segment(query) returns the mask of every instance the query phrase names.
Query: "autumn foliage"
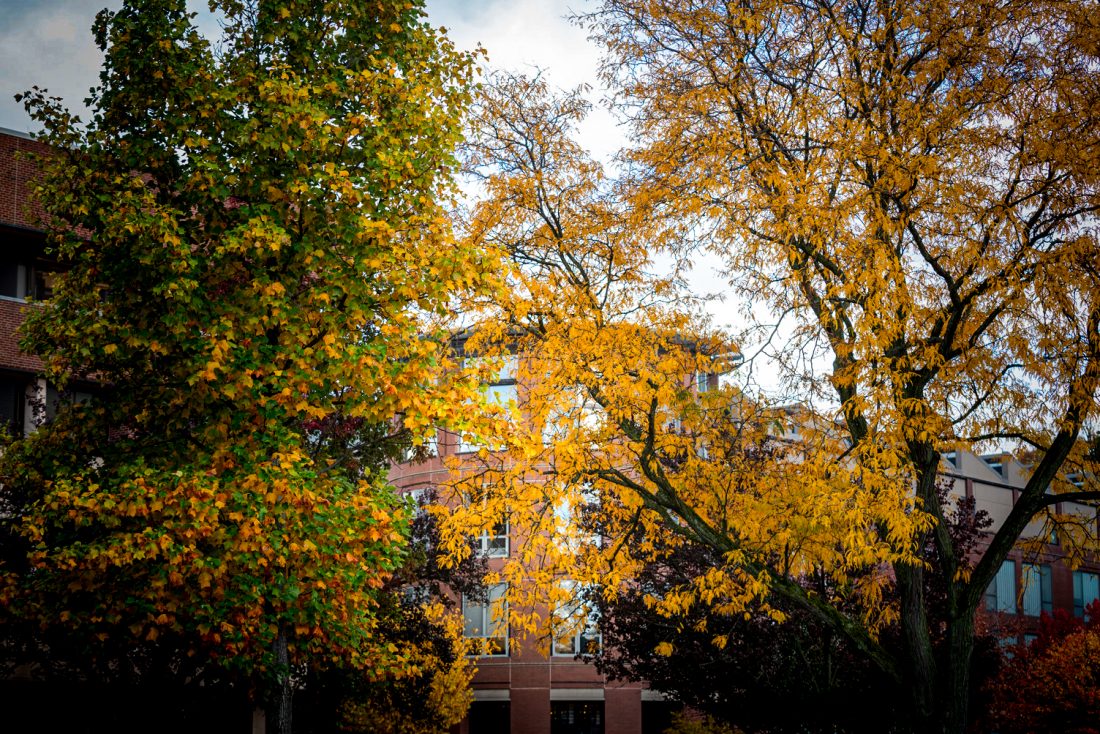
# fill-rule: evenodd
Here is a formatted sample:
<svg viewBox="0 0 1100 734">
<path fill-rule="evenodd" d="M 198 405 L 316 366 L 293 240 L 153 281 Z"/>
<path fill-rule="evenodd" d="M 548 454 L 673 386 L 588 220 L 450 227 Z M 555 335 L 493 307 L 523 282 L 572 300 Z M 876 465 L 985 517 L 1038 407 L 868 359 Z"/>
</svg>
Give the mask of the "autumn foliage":
<svg viewBox="0 0 1100 734">
<path fill-rule="evenodd" d="M 419 3 L 213 2 L 225 20 L 221 39 L 202 38 L 182 0 L 149 0 L 99 14 L 94 34 L 107 57 L 86 125 L 39 89 L 24 99 L 54 150 L 36 192 L 46 211 L 50 252 L 62 267 L 50 303 L 29 310 L 22 345 L 45 360 L 48 379 L 61 387 L 78 379 L 95 385 L 95 396 L 4 451 L 5 545 L 0 577 L 0 606 L 6 619 L 60 629 L 89 646 L 174 639 L 186 653 L 259 682 L 277 678 L 284 691 L 291 666 L 348 666 L 374 676 L 398 675 L 421 654 L 379 634 L 378 595 L 402 561 L 410 511 L 385 481 L 384 462 L 400 445 L 422 440 L 426 425 L 456 422 L 470 388 L 448 377 L 443 322 L 458 299 L 489 284 L 494 266 L 480 251 L 452 241 L 444 206 L 451 192 L 452 151 L 471 83 L 472 61 L 426 24 Z"/>
<path fill-rule="evenodd" d="M 1052 615 L 1042 614 L 1038 636 L 1028 643 L 1014 646 L 1000 674 L 992 684 L 991 726 L 1006 734 L 1046 731 L 1074 734 L 1094 734 L 1100 729 L 1100 605 L 1095 602 L 1087 608 L 1084 620 L 1059 609 Z"/>
<path fill-rule="evenodd" d="M 609 52 L 604 74 L 633 141 L 609 170 L 585 153 L 574 134 L 587 109 L 581 90 L 555 93 L 543 79 L 500 75 L 480 99 L 466 153 L 483 193 L 462 224 L 467 242 L 496 250 L 511 263 L 508 294 L 483 305 L 484 325 L 467 346 L 479 354 L 518 352 L 521 388 L 511 423 L 503 421 L 476 462 L 459 467 L 456 500 L 477 497 L 453 515 L 452 551 L 461 556 L 463 527 L 487 527 L 504 515 L 531 535 L 501 572 L 516 599 L 509 608 L 519 625 L 562 577 L 621 590 L 664 549 L 686 541 L 707 546 L 720 561 L 649 603 L 672 620 L 703 604 L 724 615 L 756 608 L 780 623 L 790 603 L 838 635 L 895 686 L 906 724 L 916 730 L 962 732 L 969 724 L 976 611 L 997 568 L 1033 522 L 1054 527 L 1071 561 L 1095 552 L 1096 462 L 1087 449 L 1100 383 L 1100 258 L 1095 228 L 1100 140 L 1094 115 L 1100 90 L 1094 5 L 1058 1 L 716 2 L 709 0 L 607 0 L 582 19 Z M 937 492 L 942 452 L 1008 446 L 1032 471 L 1007 518 L 989 535 L 980 561 L 948 531 L 959 498 Z M 746 328 L 736 336 L 714 330 L 682 286 L 683 267 L 702 258 L 716 266 L 745 307 Z M 800 402 L 776 405 L 751 379 L 761 352 L 770 355 L 783 392 Z M 596 542 L 560 519 L 588 504 L 599 517 L 606 542 Z M 784 457 L 760 469 L 742 458 L 772 436 L 790 438 Z M 743 356 L 726 390 L 698 377 L 728 371 Z M 802 582 L 825 575 L 833 582 L 819 593 Z M 887 629 L 897 629 L 897 645 L 884 644 Z M 623 543 L 634 532 L 652 543 Z"/>
</svg>

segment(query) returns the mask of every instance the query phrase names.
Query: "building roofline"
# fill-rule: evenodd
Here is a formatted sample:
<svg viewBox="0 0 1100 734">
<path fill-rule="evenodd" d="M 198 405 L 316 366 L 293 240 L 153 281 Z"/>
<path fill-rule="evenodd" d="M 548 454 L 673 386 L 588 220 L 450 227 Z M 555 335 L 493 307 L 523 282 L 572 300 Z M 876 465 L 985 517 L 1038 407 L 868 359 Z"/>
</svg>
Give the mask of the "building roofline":
<svg viewBox="0 0 1100 734">
<path fill-rule="evenodd" d="M 20 131 L 0 126 L 0 134 L 32 141 L 36 140 L 31 133 Z"/>
<path fill-rule="evenodd" d="M 43 229 L 23 224 L 0 219 L 0 229 L 8 230 L 14 233 L 32 236 L 40 236 L 46 234 L 46 231 Z"/>
</svg>

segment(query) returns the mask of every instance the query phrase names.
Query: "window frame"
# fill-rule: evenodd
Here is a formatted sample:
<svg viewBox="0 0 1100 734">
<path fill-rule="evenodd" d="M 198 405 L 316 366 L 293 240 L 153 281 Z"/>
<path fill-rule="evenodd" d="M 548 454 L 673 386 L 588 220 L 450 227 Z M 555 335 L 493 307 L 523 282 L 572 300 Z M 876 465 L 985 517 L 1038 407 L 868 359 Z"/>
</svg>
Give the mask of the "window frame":
<svg viewBox="0 0 1100 734">
<path fill-rule="evenodd" d="M 559 588 L 567 589 L 570 599 L 555 604 L 551 612 L 551 657 L 564 658 L 574 658 L 579 655 L 598 653 L 603 649 L 602 634 L 599 630 L 599 613 L 597 608 L 579 600 L 580 595 L 586 590 L 585 586 L 571 580 L 558 581 Z M 577 624 L 571 631 L 569 637 L 569 651 L 565 651 L 565 644 L 559 649 L 559 643 L 565 640 L 565 635 L 559 635 L 558 630 L 561 624 L 560 620 L 568 620 L 577 616 L 583 611 L 585 615 L 584 626 Z M 593 649 L 586 649 L 594 638 L 596 647 Z M 561 615 L 562 609 L 570 609 L 568 616 Z M 573 623 L 567 623 L 573 628 Z"/>
<path fill-rule="evenodd" d="M 507 558 L 510 554 L 510 524 L 508 516 L 503 516 L 501 520 L 495 524 L 492 530 L 484 530 L 477 537 L 479 556 L 486 558 Z"/>
<path fill-rule="evenodd" d="M 1015 567 L 1015 559 L 1006 559 L 1002 563 L 996 574 L 985 591 L 983 601 L 987 611 L 1013 614 L 1017 613 L 1017 596 L 1018 586 Z M 1005 593 L 1002 599 L 1002 588 L 1011 585 L 1011 591 L 1004 588 Z"/>
<path fill-rule="evenodd" d="M 1053 603 L 1051 583 L 1051 564 L 1023 563 L 1021 567 L 1021 613 L 1027 616 L 1037 617 L 1044 613 L 1053 614 Z"/>
<path fill-rule="evenodd" d="M 1100 573 L 1093 571 L 1074 570 L 1072 574 L 1073 608 L 1074 617 L 1085 618 L 1085 609 L 1092 603 L 1100 598 Z M 1090 585 L 1096 590 L 1096 595 L 1085 599 L 1085 584 L 1086 578 L 1091 579 Z"/>
<path fill-rule="evenodd" d="M 461 611 L 463 618 L 463 638 L 481 641 L 481 649 L 470 654 L 471 657 L 507 657 L 509 653 L 509 636 L 507 586 L 506 582 L 484 586 L 484 601 L 474 600 L 464 593 L 461 597 Z M 479 623 L 472 626 L 470 612 L 476 610 L 481 619 L 473 620 Z M 504 634 L 470 634 L 472 632 L 501 632 Z"/>
<path fill-rule="evenodd" d="M 491 402 L 506 409 L 513 410 L 518 409 L 519 402 L 517 373 L 518 369 L 518 356 L 514 354 L 505 355 L 503 363 L 492 381 L 481 385 L 480 389 L 483 400 L 487 403 Z M 483 446 L 488 446 L 490 450 L 499 450 L 499 446 L 494 447 L 491 443 L 487 444 L 476 438 L 470 438 L 460 432 L 456 435 L 455 454 L 470 454 L 478 452 Z M 477 357 L 469 357 L 465 360 L 467 365 L 483 358 Z M 504 394 L 507 399 L 501 400 L 495 397 L 490 400 L 490 394 L 495 395 Z"/>
</svg>

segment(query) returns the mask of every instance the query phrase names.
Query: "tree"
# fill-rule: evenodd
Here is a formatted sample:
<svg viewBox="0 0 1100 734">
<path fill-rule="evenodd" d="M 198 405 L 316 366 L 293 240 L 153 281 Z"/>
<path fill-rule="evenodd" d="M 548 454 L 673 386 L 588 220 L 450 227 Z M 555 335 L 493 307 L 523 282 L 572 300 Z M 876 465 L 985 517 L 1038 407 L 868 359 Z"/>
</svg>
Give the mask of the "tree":
<svg viewBox="0 0 1100 734">
<path fill-rule="evenodd" d="M 609 600 L 597 591 L 588 600 L 598 608 L 603 649 L 592 659 L 600 673 L 610 680 L 640 680 L 669 698 L 744 732 L 884 732 L 898 719 L 892 687 L 846 645 L 845 641 L 801 610 L 772 599 L 768 603 L 784 612 L 786 619 L 782 624 L 751 607 L 741 614 L 718 614 L 705 605 L 696 605 L 684 614 L 668 616 L 657 613 L 650 600 L 689 584 L 709 567 L 721 564 L 706 548 L 686 545 L 669 554 L 665 560 L 649 563 L 635 577 L 636 587 L 625 589 Z M 725 638 L 721 648 L 713 643 L 716 635 Z"/>
<path fill-rule="evenodd" d="M 223 36 L 215 43 L 199 35 L 182 0 L 135 0 L 98 17 L 93 31 L 106 59 L 86 126 L 38 89 L 25 102 L 54 150 L 36 193 L 46 208 L 50 250 L 62 267 L 50 303 L 27 314 L 23 348 L 44 358 L 49 379 L 62 387 L 75 378 L 98 384 L 96 400 L 72 408 L 3 454 L 5 548 L 0 597 L 6 618 L 63 629 L 67 637 L 87 645 L 177 637 L 185 651 L 275 691 L 278 729 L 288 732 L 292 666 L 346 666 L 379 676 L 402 668 L 416 653 L 379 642 L 378 594 L 401 561 L 409 519 L 379 463 L 398 442 L 421 441 L 428 424 L 464 423 L 471 387 L 450 375 L 443 328 L 458 299 L 492 283 L 492 260 L 452 239 L 444 210 L 461 116 L 469 96 L 473 61 L 426 24 L 418 2 L 212 2 L 223 18 Z"/>
<path fill-rule="evenodd" d="M 1039 635 L 1029 643 L 1015 646 L 997 678 L 989 684 L 993 695 L 990 725 L 1008 734 L 1038 731 L 1059 731 L 1086 734 L 1098 731 L 1097 716 L 1100 711 L 1100 633 L 1098 633 L 1100 604 L 1094 603 L 1087 608 L 1086 621 L 1059 609 L 1052 615 L 1041 615 Z"/>
<path fill-rule="evenodd" d="M 990 2 L 959 8 L 942 2 L 842 3 L 642 3 L 610 1 L 590 19 L 615 56 L 609 71 L 636 107 L 632 119 L 642 144 L 636 153 L 638 195 L 663 207 L 662 215 L 707 229 L 707 239 L 693 239 L 720 257 L 735 288 L 747 289 L 800 324 L 791 347 L 815 345 L 831 363 L 808 374 L 810 384 L 833 395 L 851 447 L 844 456 L 871 474 L 894 473 L 906 490 L 916 487 L 912 519 L 923 513 L 932 525 L 915 524 L 900 536 L 886 523 L 873 523 L 885 544 L 918 557 L 893 559 L 906 654 L 879 660 L 884 672 L 910 681 L 915 712 L 924 727 L 960 731 L 965 727 L 975 611 L 994 572 L 1032 518 L 1050 516 L 1052 504 L 1073 499 L 1096 503 L 1096 491 L 1072 492 L 1059 475 L 1085 461 L 1080 432 L 1096 412 L 1100 343 L 1096 236 L 1090 222 L 1098 204 L 1095 170 L 1100 143 L 1090 112 L 1097 99 L 1096 28 L 1087 6 L 1072 3 Z M 972 575 L 959 574 L 961 558 L 951 543 L 934 490 L 940 450 L 1009 441 L 1027 453 L 1033 472 L 1009 518 L 996 532 Z M 923 580 L 925 573 L 940 575 L 947 587 L 949 656 L 938 665 L 934 658 Z M 940 551 L 937 566 L 925 569 L 921 550 L 930 535 Z M 1070 540 L 1069 547 L 1095 544 L 1094 533 Z"/>
<path fill-rule="evenodd" d="M 487 570 L 485 559 L 472 554 L 459 565 L 444 567 L 439 563 L 438 518 L 424 508 L 438 498 L 429 490 L 420 497 L 410 526 L 409 549 L 402 565 L 388 583 L 380 603 L 380 642 L 416 651 L 409 664 L 383 677 L 348 668 L 329 669 L 314 673 L 304 687 L 307 726 L 302 731 L 377 732 L 381 734 L 433 734 L 459 724 L 473 699 L 470 684 L 474 671 L 469 641 L 463 635 L 463 620 L 455 611 L 454 593 L 476 593 Z"/>
<path fill-rule="evenodd" d="M 549 415 L 544 396 L 576 385 L 600 408 L 598 421 L 579 426 L 549 453 L 528 440 L 495 469 L 515 511 L 539 494 L 550 502 L 591 481 L 621 524 L 612 541 L 634 525 L 709 546 L 724 562 L 656 606 L 671 615 L 703 603 L 734 611 L 771 594 L 794 604 L 843 637 L 907 695 L 915 730 L 960 732 L 968 725 L 976 611 L 997 569 L 1031 521 L 1054 523 L 1071 562 L 1095 546 L 1096 485 L 1076 488 L 1066 475 L 1097 476 L 1082 433 L 1096 417 L 1100 362 L 1100 264 L 1094 221 L 1097 204 L 1097 33 L 1092 5 L 1054 2 L 842 2 L 607 1 L 586 20 L 610 52 L 606 73 L 637 140 L 614 187 L 578 156 L 555 120 L 576 120 L 551 106 L 483 125 L 487 200 L 472 212 L 469 234 L 477 242 L 502 243 L 519 265 L 517 296 L 500 311 L 539 386 L 523 408 L 537 425 Z M 651 298 L 670 294 L 674 279 L 649 276 L 656 251 L 690 259 L 705 251 L 720 262 L 733 290 L 794 324 L 790 338 L 765 344 L 809 406 L 792 420 L 801 428 L 799 457 L 745 478 L 733 444 L 751 445 L 793 417 L 735 390 L 694 395 L 685 376 L 721 370 L 715 357 L 753 340 L 718 339 L 684 309 Z M 971 572 L 945 526 L 951 503 L 935 496 L 941 451 L 1006 445 L 1033 468 L 1025 489 Z M 624 583 L 641 562 L 613 541 L 563 572 Z M 925 576 L 936 576 L 946 599 L 942 631 L 931 618 Z M 836 581 L 828 595 L 810 594 L 798 581 L 823 569 Z M 895 622 L 901 627 L 902 649 L 887 650 L 878 633 Z"/>
<path fill-rule="evenodd" d="M 586 600 L 599 610 L 599 625 L 604 645 L 597 655 L 587 656 L 608 679 L 644 681 L 673 700 L 745 732 L 880 732 L 897 730 L 908 714 L 903 694 L 841 636 L 803 609 L 777 598 L 766 601 L 783 612 L 786 621 L 779 623 L 753 606 L 739 613 L 721 613 L 704 604 L 693 606 L 683 614 L 666 617 L 655 610 L 653 601 L 688 585 L 721 562 L 713 550 L 690 542 L 659 554 L 634 576 L 632 584 L 609 598 L 598 589 L 589 590 Z M 990 523 L 985 511 L 975 510 L 972 499 L 947 518 L 954 542 L 964 547 L 977 543 Z M 973 674 L 976 687 L 985 684 L 996 671 L 1000 657 L 998 640 L 984 635 L 977 642 Z M 931 616 L 941 621 L 946 611 L 946 596 L 930 575 L 926 580 Z M 760 464 L 776 460 L 784 451 L 774 440 L 750 459 Z M 800 580 L 811 593 L 821 593 L 835 582 L 825 574 Z M 896 624 L 881 631 L 880 638 L 887 648 L 898 649 L 900 638 Z M 937 653 L 943 653 L 942 632 L 936 642 Z M 940 496 L 947 496 L 947 484 L 941 483 Z M 713 643 L 717 635 L 725 640 L 720 647 Z M 626 543 L 644 542 L 637 534 Z"/>
</svg>

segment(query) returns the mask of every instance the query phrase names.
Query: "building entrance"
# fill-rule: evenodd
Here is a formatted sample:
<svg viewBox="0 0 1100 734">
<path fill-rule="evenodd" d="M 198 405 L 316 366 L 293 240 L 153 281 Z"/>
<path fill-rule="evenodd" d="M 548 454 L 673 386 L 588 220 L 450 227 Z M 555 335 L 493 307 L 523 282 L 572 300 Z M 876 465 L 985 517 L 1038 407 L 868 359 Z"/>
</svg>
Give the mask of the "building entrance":
<svg viewBox="0 0 1100 734">
<path fill-rule="evenodd" d="M 600 701 L 551 701 L 551 734 L 604 734 L 604 703 Z"/>
</svg>

